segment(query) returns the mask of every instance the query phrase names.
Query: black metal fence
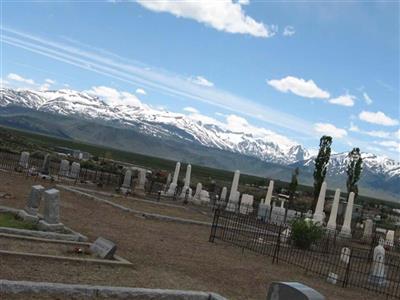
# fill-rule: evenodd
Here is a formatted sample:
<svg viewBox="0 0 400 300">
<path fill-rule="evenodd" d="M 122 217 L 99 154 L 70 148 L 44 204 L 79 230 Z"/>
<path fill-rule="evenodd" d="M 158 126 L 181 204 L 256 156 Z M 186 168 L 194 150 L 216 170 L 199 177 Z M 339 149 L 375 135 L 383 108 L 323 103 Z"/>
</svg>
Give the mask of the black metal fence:
<svg viewBox="0 0 400 300">
<path fill-rule="evenodd" d="M 232 244 L 241 248 L 249 250 L 272 257 L 272 263 L 285 262 L 302 268 L 307 272 L 316 274 L 341 287 L 356 287 L 384 295 L 388 298 L 400 299 L 400 255 L 394 251 L 390 250 L 386 252 L 383 262 L 374 261 L 374 249 L 377 244 L 377 235 L 373 237 L 371 242 L 366 244 L 354 239 L 344 239 L 339 237 L 336 232 L 326 231 L 323 237 L 306 250 L 296 247 L 293 242 L 290 225 L 286 224 L 275 224 L 259 220 L 255 214 L 243 214 L 217 209 L 215 211 L 209 242 L 220 240 Z M 371 275 L 379 271 L 382 278 L 379 282 Z"/>
<path fill-rule="evenodd" d="M 76 181 L 80 181 L 84 182 L 89 181 L 97 184 L 108 185 L 113 185 L 117 187 L 121 185 L 122 178 L 120 173 L 115 173 L 107 172 L 100 170 L 95 170 L 81 167 L 79 174 L 77 178 L 70 178 Z M 0 168 L 8 170 L 15 170 L 19 169 L 20 171 L 28 173 L 31 170 L 35 170 L 40 171 L 41 167 L 42 169 L 44 159 L 33 157 L 29 157 L 28 168 L 21 169 L 19 165 L 20 155 L 12 153 L 4 152 L 0 152 Z M 49 165 L 49 171 L 50 175 L 56 175 L 60 177 L 66 179 L 70 177 L 66 176 L 59 176 L 60 164 L 60 160 L 52 160 Z"/>
</svg>

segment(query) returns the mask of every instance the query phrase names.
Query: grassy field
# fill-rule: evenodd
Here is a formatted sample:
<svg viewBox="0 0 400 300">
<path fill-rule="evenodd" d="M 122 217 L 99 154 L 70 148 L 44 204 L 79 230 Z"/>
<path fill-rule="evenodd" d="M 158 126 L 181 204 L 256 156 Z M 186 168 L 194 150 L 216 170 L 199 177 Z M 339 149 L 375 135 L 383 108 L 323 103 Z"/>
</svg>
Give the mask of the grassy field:
<svg viewBox="0 0 400 300">
<path fill-rule="evenodd" d="M 32 153 L 36 151 L 55 151 L 55 147 L 66 147 L 88 152 L 95 156 L 126 162 L 136 165 L 152 169 L 166 170 L 171 172 L 174 170 L 176 162 L 171 160 L 124 151 L 113 148 L 109 148 L 74 140 L 57 138 L 49 136 L 23 131 L 13 129 L 0 126 L 0 150 L 12 151 L 15 152 L 28 151 Z M 220 186 L 230 186 L 233 175 L 231 171 L 212 168 L 196 165 L 192 165 L 192 182 L 202 182 L 205 187 L 213 180 Z M 257 201 L 264 196 L 264 190 L 250 187 L 251 186 L 266 186 L 270 178 L 264 178 L 241 173 L 240 182 L 241 186 L 239 191 L 254 194 Z M 400 208 L 400 204 L 364 196 L 358 196 L 356 203 L 363 203 L 385 204 L 394 207 Z M 310 197 L 313 191 L 312 186 L 299 185 L 298 190 L 302 192 L 305 198 Z M 288 187 L 288 183 L 283 181 L 275 180 L 275 190 Z M 187 169 L 184 164 L 181 168 L 181 176 L 184 176 L 183 170 Z M 328 190 L 327 195 L 334 195 L 334 190 Z"/>
</svg>

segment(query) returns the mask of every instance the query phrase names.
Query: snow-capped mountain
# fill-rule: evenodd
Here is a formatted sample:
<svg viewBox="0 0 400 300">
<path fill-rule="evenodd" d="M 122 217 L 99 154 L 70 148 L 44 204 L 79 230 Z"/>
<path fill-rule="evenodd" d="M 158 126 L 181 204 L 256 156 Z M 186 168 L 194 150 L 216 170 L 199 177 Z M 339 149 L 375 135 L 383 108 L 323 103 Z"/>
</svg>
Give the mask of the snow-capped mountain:
<svg viewBox="0 0 400 300">
<path fill-rule="evenodd" d="M 310 154 L 304 147 L 285 137 L 268 130 L 260 130 L 254 131 L 251 127 L 246 131 L 238 131 L 228 128 L 225 124 L 216 122 L 216 120 L 202 117 L 198 114 L 188 115 L 159 110 L 143 104 L 131 105 L 109 105 L 96 96 L 85 92 L 79 92 L 71 90 L 43 91 L 0 89 L 0 106 L 15 105 L 46 112 L 56 113 L 68 116 L 76 116 L 87 119 L 111 121 L 125 127 L 139 127 L 143 133 L 161 137 L 171 136 L 176 138 L 199 143 L 204 146 L 230 151 L 259 158 L 264 161 L 278 163 L 285 165 L 309 158 Z"/>
<path fill-rule="evenodd" d="M 228 125 L 195 113 L 189 115 L 170 112 L 152 107 L 139 102 L 132 105 L 111 104 L 107 103 L 91 92 L 79 92 L 72 90 L 40 91 L 26 90 L 0 89 L 0 107 L 14 105 L 39 111 L 78 117 L 82 119 L 108 122 L 118 127 L 134 129 L 142 134 L 154 137 L 183 141 L 215 149 L 224 150 L 257 158 L 267 162 L 277 163 L 291 167 L 295 165 L 310 170 L 314 168 L 314 158 L 307 149 L 295 142 L 270 130 L 257 128 L 247 124 L 237 127 L 234 122 L 243 122 L 239 119 L 232 120 L 232 124 Z M 383 156 L 379 156 L 369 153 L 363 153 L 363 168 L 369 174 L 379 175 L 383 178 L 400 178 L 400 166 L 398 162 Z M 331 154 L 328 172 L 329 176 L 346 174 L 347 153 Z"/>
<path fill-rule="evenodd" d="M 389 177 L 400 176 L 400 163 L 392 159 L 388 158 L 384 156 L 378 156 L 374 154 L 370 153 L 362 153 L 361 156 L 363 160 L 363 164 L 362 166 L 364 171 L 367 170 L 375 174 L 383 174 Z M 349 159 L 347 153 L 344 153 L 340 153 L 332 154 L 330 158 L 328 170 L 327 174 L 332 176 L 335 175 L 346 174 L 346 167 Z M 310 158 L 301 163 L 302 166 L 311 167 L 309 168 L 314 169 L 314 158 Z"/>
</svg>

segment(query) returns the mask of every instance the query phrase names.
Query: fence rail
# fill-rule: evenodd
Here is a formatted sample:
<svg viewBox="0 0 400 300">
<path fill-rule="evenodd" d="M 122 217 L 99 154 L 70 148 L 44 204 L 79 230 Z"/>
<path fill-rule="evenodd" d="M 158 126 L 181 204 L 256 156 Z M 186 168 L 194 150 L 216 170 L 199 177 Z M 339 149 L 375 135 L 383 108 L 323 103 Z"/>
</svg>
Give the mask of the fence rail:
<svg viewBox="0 0 400 300">
<path fill-rule="evenodd" d="M 294 245 L 289 224 L 275 224 L 257 219 L 256 214 L 243 214 L 216 209 L 214 215 L 209 241 L 213 242 L 217 240 L 226 242 L 241 248 L 272 257 L 272 263 L 283 262 L 298 266 L 306 271 L 327 279 L 342 287 L 356 287 L 384 295 L 388 298 L 400 299 L 400 255 L 390 250 L 386 252 L 385 259 L 379 267 L 383 268 L 385 280 L 380 284 L 371 281 L 371 273 L 374 263 L 373 252 L 378 240 L 374 237 L 372 242 L 368 244 L 362 244 L 353 239 L 342 239 L 334 232 L 326 231 L 322 239 L 315 243 L 308 250 L 300 249 Z"/>
</svg>

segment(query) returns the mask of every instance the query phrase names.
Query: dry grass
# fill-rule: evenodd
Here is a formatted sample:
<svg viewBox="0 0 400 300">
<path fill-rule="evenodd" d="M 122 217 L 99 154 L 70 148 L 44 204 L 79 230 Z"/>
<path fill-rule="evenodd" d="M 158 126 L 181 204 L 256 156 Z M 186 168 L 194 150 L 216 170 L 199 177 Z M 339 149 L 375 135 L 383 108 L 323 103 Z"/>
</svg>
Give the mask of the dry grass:
<svg viewBox="0 0 400 300">
<path fill-rule="evenodd" d="M 242 253 L 241 249 L 222 243 L 208 243 L 209 230 L 206 226 L 188 225 L 145 219 L 98 202 L 82 198 L 70 192 L 61 191 L 61 221 L 68 226 L 86 235 L 92 240 L 100 236 L 110 239 L 118 245 L 117 253 L 133 263 L 133 267 L 95 265 L 70 262 L 57 263 L 44 259 L 33 258 L 28 261 L 21 262 L 20 258 L 0 255 L 0 278 L 12 280 L 24 280 L 104 285 L 213 291 L 231 299 L 265 299 L 267 286 L 272 281 L 299 281 L 317 289 L 329 299 L 380 299 L 379 296 L 356 289 L 344 289 L 331 285 L 313 275 L 306 275 L 302 269 L 285 264 L 271 264 L 271 258 L 246 251 Z M 23 207 L 31 185 L 34 183 L 32 179 L 9 173 L 0 173 L 0 191 L 12 193 L 11 199 L 0 199 L 0 204 L 19 208 Z M 49 186 L 47 182 L 40 183 Z"/>
</svg>

